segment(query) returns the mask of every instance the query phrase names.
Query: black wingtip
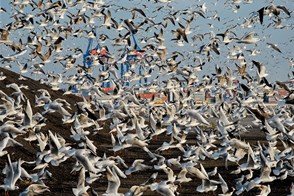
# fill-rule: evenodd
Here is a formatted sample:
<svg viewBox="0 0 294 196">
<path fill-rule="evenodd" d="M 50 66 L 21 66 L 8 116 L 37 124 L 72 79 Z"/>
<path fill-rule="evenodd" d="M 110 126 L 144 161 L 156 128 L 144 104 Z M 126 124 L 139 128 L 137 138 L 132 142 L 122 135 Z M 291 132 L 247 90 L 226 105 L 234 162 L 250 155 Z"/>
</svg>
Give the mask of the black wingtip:
<svg viewBox="0 0 294 196">
<path fill-rule="evenodd" d="M 262 9 L 258 10 L 260 23 L 263 24 L 264 8 L 265 7 L 261 8 Z"/>
</svg>

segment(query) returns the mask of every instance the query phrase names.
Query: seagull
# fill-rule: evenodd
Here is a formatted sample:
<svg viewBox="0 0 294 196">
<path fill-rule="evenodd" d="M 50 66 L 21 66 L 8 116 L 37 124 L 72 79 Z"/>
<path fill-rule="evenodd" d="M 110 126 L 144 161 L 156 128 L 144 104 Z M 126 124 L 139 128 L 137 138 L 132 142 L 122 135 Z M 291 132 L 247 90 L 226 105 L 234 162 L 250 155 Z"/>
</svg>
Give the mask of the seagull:
<svg viewBox="0 0 294 196">
<path fill-rule="evenodd" d="M 13 51 L 19 51 L 19 52 L 23 50 L 23 46 L 22 39 L 19 39 L 19 43 L 18 44 L 12 43 L 10 46 Z"/>
<path fill-rule="evenodd" d="M 48 139 L 49 139 L 48 135 L 45 135 L 45 134 L 41 132 L 42 133 L 36 134 L 36 135 L 39 146 L 41 152 L 43 152 L 48 144 Z"/>
<path fill-rule="evenodd" d="M 44 184 L 30 184 L 24 191 L 19 194 L 19 196 L 32 196 L 41 194 L 47 191 L 50 192 L 50 191 L 49 187 Z"/>
<path fill-rule="evenodd" d="M 9 36 L 11 32 L 11 26 L 9 25 L 7 29 L 4 29 L 0 28 L 0 32 L 1 34 L 0 39 L 0 43 L 10 44 L 13 42 L 9 40 Z"/>
<path fill-rule="evenodd" d="M 43 62 L 44 63 L 48 63 L 52 61 L 49 59 L 51 56 L 52 52 L 52 48 L 50 46 L 48 50 L 44 55 L 38 52 L 37 53 L 37 54 Z"/>
<path fill-rule="evenodd" d="M 281 11 L 284 11 L 290 18 L 290 13 L 286 7 L 282 5 L 279 5 L 277 6 L 273 4 L 271 4 L 271 5 L 263 7 L 257 11 L 259 16 L 259 20 L 262 25 L 263 23 L 263 19 L 265 15 L 275 14 L 273 15 L 278 16 L 279 16 Z"/>
<path fill-rule="evenodd" d="M 21 175 L 21 162 L 20 158 L 17 162 L 11 162 L 10 156 L 11 155 L 7 154 L 7 161 L 5 167 L 2 172 L 2 173 L 6 175 L 5 179 L 4 180 L 4 184 L 2 185 L 0 185 L 0 189 L 4 189 L 5 191 L 6 192 L 12 190 L 16 190 L 20 188 L 14 184 L 18 181 Z"/>
<path fill-rule="evenodd" d="M 265 65 L 257 61 L 252 60 L 252 63 L 257 67 L 258 71 L 259 77 L 262 77 L 260 78 L 268 76 L 267 72 L 266 74 L 266 69 Z"/>
<path fill-rule="evenodd" d="M 132 34 L 135 34 L 139 31 L 140 25 L 136 26 L 133 22 L 133 21 L 129 19 L 125 19 L 124 22 L 127 26 L 129 30 Z"/>
<path fill-rule="evenodd" d="M 0 157 L 1 157 L 8 153 L 7 151 L 2 151 L 7 147 L 13 146 L 15 147 L 19 146 L 23 146 L 23 145 L 15 140 L 8 136 L 1 140 L 0 142 Z"/>
<path fill-rule="evenodd" d="M 119 21 L 121 22 L 119 24 L 115 19 L 111 18 L 112 23 L 113 21 L 112 27 L 116 29 L 118 31 L 120 31 L 124 29 L 125 27 L 123 25 L 123 20 Z M 115 39 L 115 43 L 119 43 L 116 41 Z"/>
<path fill-rule="evenodd" d="M 62 115 L 62 116 L 66 118 L 66 117 L 70 117 L 71 115 L 63 106 L 60 102 L 59 104 L 55 99 L 54 101 L 50 101 L 50 102 L 45 104 L 44 107 L 45 111 L 42 113 L 43 115 L 49 112 L 49 113 L 52 112 L 57 112 Z"/>
<path fill-rule="evenodd" d="M 54 44 L 54 48 L 55 52 L 59 53 L 63 51 L 62 50 L 61 44 L 63 40 L 66 40 L 62 37 L 60 37 L 52 44 Z"/>
<path fill-rule="evenodd" d="M 185 28 L 180 27 L 175 30 L 172 30 L 172 32 L 175 36 L 177 38 L 173 38 L 172 40 L 176 40 L 178 44 L 181 43 L 182 39 L 181 41 L 182 38 L 186 43 L 189 43 L 186 33 L 186 32 Z"/>
<path fill-rule="evenodd" d="M 179 173 L 177 177 L 176 182 L 179 182 L 181 184 L 182 183 L 186 183 L 192 180 L 192 178 L 187 178 L 186 176 L 188 172 L 189 171 L 185 168 L 183 168 Z"/>
<path fill-rule="evenodd" d="M 292 182 L 290 189 L 290 194 L 286 195 L 288 196 L 290 196 L 294 195 L 294 183 Z"/>
<path fill-rule="evenodd" d="M 81 195 L 85 196 L 88 195 L 87 190 L 91 187 L 87 185 L 86 187 L 85 184 L 85 169 L 83 166 L 80 171 L 79 178 L 77 186 L 77 188 L 72 188 L 73 193 L 75 196 L 79 196 Z"/>
<path fill-rule="evenodd" d="M 28 128 L 33 127 L 33 114 L 32 109 L 30 103 L 30 102 L 27 98 L 26 106 L 24 110 L 24 115 L 23 119 L 22 124 L 23 127 Z"/>
<path fill-rule="evenodd" d="M 223 178 L 220 173 L 218 173 L 219 179 L 221 183 L 221 189 L 223 194 L 226 194 L 229 190 L 228 186 L 224 179 Z"/>
<path fill-rule="evenodd" d="M 151 190 L 151 191 L 155 191 L 164 196 L 174 196 L 176 195 L 175 192 L 177 188 L 178 187 L 172 184 L 168 184 L 168 181 L 161 181 L 158 183 L 156 182 L 150 185 L 149 186 Z"/>
<path fill-rule="evenodd" d="M 266 187 L 266 185 L 261 185 L 259 184 L 255 186 L 261 191 L 257 196 L 268 196 L 266 195 L 270 194 L 271 190 L 269 183 Z"/>
<path fill-rule="evenodd" d="M 146 15 L 143 10 L 135 7 L 131 9 L 132 17 L 132 19 L 135 19 L 136 15 L 135 13 L 138 12 L 139 13 L 144 17 L 146 17 Z"/>
<path fill-rule="evenodd" d="M 110 10 L 107 10 L 107 13 L 104 13 L 104 9 L 101 10 L 101 14 L 103 14 L 104 18 L 103 26 L 104 26 L 108 29 L 112 28 L 111 27 L 111 24 L 112 18 Z"/>
<path fill-rule="evenodd" d="M 157 180 L 158 172 L 154 172 L 156 173 L 152 173 L 150 177 L 149 176 L 148 180 L 141 184 L 142 185 L 147 185 L 151 183 L 155 182 L 156 178 Z"/>
<path fill-rule="evenodd" d="M 91 153 L 89 150 L 85 149 L 75 149 L 77 150 L 73 150 L 74 154 L 74 156 L 78 161 L 85 169 L 85 170 L 93 173 L 97 173 L 98 171 L 98 169 L 94 167 L 94 165 L 89 158 L 89 156 Z"/>
<path fill-rule="evenodd" d="M 229 37 L 230 32 L 231 33 L 235 36 L 237 35 L 232 31 L 229 29 L 228 29 L 223 33 L 216 34 L 216 36 L 221 36 L 223 39 L 223 43 L 226 45 L 233 41 L 233 40 L 237 40 L 237 38 L 233 37 L 234 38 Z"/>
<path fill-rule="evenodd" d="M 280 53 L 282 53 L 282 52 L 277 46 L 277 44 L 269 43 L 267 43 L 267 45 Z"/>
<path fill-rule="evenodd" d="M 206 192 L 215 191 L 217 188 L 217 184 L 219 184 L 219 182 L 210 180 L 204 180 L 203 178 L 202 183 L 202 184 L 198 186 L 197 185 L 196 191 L 201 193 Z"/>
<path fill-rule="evenodd" d="M 209 177 L 205 169 L 201 163 L 200 162 L 200 166 L 201 170 L 200 170 L 197 168 L 193 166 L 190 166 L 186 167 L 188 172 L 189 173 L 196 176 L 197 177 L 202 180 L 209 180 Z"/>
<path fill-rule="evenodd" d="M 119 193 L 118 194 L 118 190 L 119 188 L 121 183 L 120 179 L 117 174 L 113 166 L 111 169 L 107 166 L 106 169 L 106 174 L 108 182 L 108 186 L 105 194 L 101 194 L 104 196 L 109 196 L 113 195 L 122 196 L 125 194 Z"/>
<path fill-rule="evenodd" d="M 148 186 L 147 185 L 143 185 L 137 186 L 135 185 L 131 187 L 128 192 L 126 192 L 124 196 L 133 196 L 138 195 L 138 196 L 143 194 L 148 190 Z"/>
<path fill-rule="evenodd" d="M 242 37 L 242 38 L 237 41 L 237 43 L 239 43 L 252 44 L 257 42 L 261 40 L 260 39 L 255 37 L 254 38 L 255 32 L 250 32 L 246 34 Z"/>
<path fill-rule="evenodd" d="M 11 62 L 16 61 L 18 57 L 24 55 L 27 51 L 27 49 L 26 49 L 19 51 L 20 52 L 14 54 L 10 56 L 7 56 L 5 57 L 0 54 L 1 62 Z"/>
<path fill-rule="evenodd" d="M 127 175 L 129 175 L 135 172 L 142 171 L 149 169 L 151 169 L 154 167 L 147 165 L 143 164 L 144 160 L 142 159 L 136 159 L 133 163 L 131 167 L 126 170 L 125 173 Z"/>
<path fill-rule="evenodd" d="M 1 108 L 0 121 L 3 122 L 3 120 L 7 117 L 12 116 L 18 113 L 18 112 L 15 107 L 14 104 L 15 106 L 15 100 L 8 96 L 4 97 L 0 98 L 5 102 L 1 105 L 0 104 Z"/>
<path fill-rule="evenodd" d="M 12 135 L 13 139 L 14 138 L 18 135 L 21 134 L 25 134 L 26 132 L 22 129 L 24 128 L 19 128 L 14 125 L 15 124 L 10 124 L 6 122 L 7 123 L 5 123 L 0 126 L 0 135 L 3 134 L 8 134 Z"/>
<path fill-rule="evenodd" d="M 192 109 L 188 109 L 190 110 L 186 110 L 188 111 L 186 112 L 189 117 L 193 119 L 197 120 L 198 123 L 203 124 L 208 126 L 211 124 L 201 115 L 200 111 L 199 111 Z"/>
<path fill-rule="evenodd" d="M 5 8 L 1 7 L 0 8 L 0 13 L 3 12 L 7 12 L 7 10 Z"/>
<path fill-rule="evenodd" d="M 20 69 L 20 74 L 23 74 L 28 72 L 28 63 L 27 63 L 24 65 L 22 65 L 18 60 L 17 63 Z"/>
</svg>

